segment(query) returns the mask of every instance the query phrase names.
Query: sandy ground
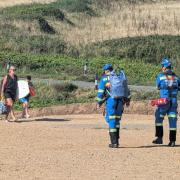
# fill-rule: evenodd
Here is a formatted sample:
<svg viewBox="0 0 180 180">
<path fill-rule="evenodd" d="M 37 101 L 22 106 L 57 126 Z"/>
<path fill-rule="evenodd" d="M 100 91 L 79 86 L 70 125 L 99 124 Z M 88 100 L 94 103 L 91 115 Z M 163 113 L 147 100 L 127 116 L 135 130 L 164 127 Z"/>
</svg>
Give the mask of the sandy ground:
<svg viewBox="0 0 180 180">
<path fill-rule="evenodd" d="M 4 7 L 12 6 L 20 4 L 24 4 L 37 3 L 48 3 L 56 1 L 54 0 L 0 0 L 0 7 L 1 7 L 5 8 Z"/>
<path fill-rule="evenodd" d="M 165 145 L 162 146 L 153 146 L 151 143 L 154 133 L 153 120 L 153 116 L 139 115 L 124 115 L 121 130 L 121 148 L 117 149 L 109 149 L 107 146 L 109 141 L 107 127 L 101 115 L 67 115 L 63 116 L 53 116 L 46 118 L 40 118 L 27 121 L 21 121 L 21 123 L 7 123 L 3 121 L 0 122 L 0 171 L 0 180 L 46 180 L 64 180 L 69 179 L 75 180 L 84 179 L 99 180 L 144 179 L 148 180 L 151 179 L 175 179 L 180 180 L 180 145 L 174 148 L 170 148 L 166 146 L 168 142 L 168 135 L 167 120 L 165 124 L 166 129 L 164 141 Z M 180 144 L 180 133 L 178 133 L 177 144 Z"/>
</svg>

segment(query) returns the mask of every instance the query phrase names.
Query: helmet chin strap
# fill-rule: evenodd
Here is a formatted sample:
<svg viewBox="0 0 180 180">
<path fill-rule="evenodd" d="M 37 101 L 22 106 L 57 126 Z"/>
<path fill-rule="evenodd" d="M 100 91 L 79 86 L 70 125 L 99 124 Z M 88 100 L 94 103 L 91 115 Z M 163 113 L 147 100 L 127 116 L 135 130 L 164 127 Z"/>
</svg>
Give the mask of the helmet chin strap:
<svg viewBox="0 0 180 180">
<path fill-rule="evenodd" d="M 171 73 L 172 73 L 172 69 L 165 69 L 163 72 L 166 74 Z"/>
</svg>

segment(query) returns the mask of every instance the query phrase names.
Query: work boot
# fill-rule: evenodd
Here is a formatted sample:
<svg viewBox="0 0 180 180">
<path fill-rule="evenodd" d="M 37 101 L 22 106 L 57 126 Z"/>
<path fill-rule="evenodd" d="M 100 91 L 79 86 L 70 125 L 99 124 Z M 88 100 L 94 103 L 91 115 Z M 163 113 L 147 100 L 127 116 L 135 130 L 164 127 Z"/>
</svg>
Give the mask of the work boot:
<svg viewBox="0 0 180 180">
<path fill-rule="evenodd" d="M 117 132 L 112 132 L 108 133 L 110 134 L 111 145 L 110 143 L 109 146 L 111 148 L 118 148 L 119 147 L 118 143 Z"/>
<path fill-rule="evenodd" d="M 155 144 L 163 144 L 163 139 L 162 141 L 163 135 L 163 126 L 156 126 L 156 131 L 155 135 L 157 138 L 155 140 L 154 139 L 152 143 Z"/>
<path fill-rule="evenodd" d="M 162 138 L 163 136 L 163 126 L 156 126 L 156 131 L 155 136 L 158 137 Z"/>
<path fill-rule="evenodd" d="M 120 130 L 120 128 L 117 128 L 117 143 L 119 146 L 119 142 L 120 134 L 119 136 Z"/>
<path fill-rule="evenodd" d="M 158 137 L 156 139 L 151 142 L 154 144 L 163 144 L 163 142 L 162 138 Z"/>
<path fill-rule="evenodd" d="M 176 131 L 172 130 L 170 130 L 169 135 L 169 141 L 170 141 L 168 145 L 168 146 L 173 147 L 175 146 L 176 136 Z"/>
<path fill-rule="evenodd" d="M 170 141 L 168 145 L 170 147 L 175 147 L 175 141 Z"/>
</svg>

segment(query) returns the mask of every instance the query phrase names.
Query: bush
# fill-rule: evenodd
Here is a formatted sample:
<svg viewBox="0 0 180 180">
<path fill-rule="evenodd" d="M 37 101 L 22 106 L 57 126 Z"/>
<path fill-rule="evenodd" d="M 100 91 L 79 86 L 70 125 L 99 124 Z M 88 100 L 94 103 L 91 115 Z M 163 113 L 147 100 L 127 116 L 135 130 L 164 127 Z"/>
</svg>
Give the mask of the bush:
<svg viewBox="0 0 180 180">
<path fill-rule="evenodd" d="M 135 60 L 140 60 L 146 63 L 148 63 L 159 64 L 159 63 L 163 57 L 170 57 L 174 62 L 174 66 L 180 66 L 179 57 L 180 59 L 180 53 L 179 49 L 180 45 L 180 36 L 162 36 L 154 35 L 156 36 L 139 37 L 115 39 L 89 45 L 86 47 L 85 52 L 84 54 L 92 57 L 94 56 L 98 57 L 99 56 L 108 57 L 125 58 Z"/>
<path fill-rule="evenodd" d="M 19 68 L 20 70 L 26 68 L 26 72 L 37 72 L 39 77 L 41 77 L 43 72 L 47 76 L 55 78 L 66 79 L 71 79 L 73 76 L 73 79 L 78 79 L 85 80 L 85 77 L 83 75 L 83 67 L 87 60 L 81 59 L 79 58 L 77 59 L 65 56 L 54 55 L 40 54 L 30 54 L 4 53 L 0 52 L 0 62 L 3 66 L 6 60 L 9 60 Z M 128 59 L 107 58 L 101 57 L 103 58 L 95 58 L 89 59 L 88 64 L 88 71 L 87 80 L 94 80 L 96 72 L 100 76 L 102 72 L 102 66 L 107 63 L 112 63 L 116 68 L 121 69 L 121 68 L 125 70 L 129 80 L 130 84 L 149 84 L 153 83 L 156 75 L 159 71 L 159 67 L 142 61 L 136 60 L 138 61 L 132 61 Z"/>
<path fill-rule="evenodd" d="M 40 28 L 41 31 L 47 33 L 51 34 L 55 34 L 55 31 L 53 27 L 48 24 L 48 23 L 44 18 L 40 17 L 39 16 L 38 21 Z"/>
<path fill-rule="evenodd" d="M 60 20 L 64 20 L 65 16 L 65 15 L 61 9 L 71 12 L 76 12 L 85 13 L 89 15 L 95 15 L 95 14 L 92 8 L 91 9 L 92 0 L 56 0 L 58 1 L 48 4 L 39 4 L 23 5 L 19 5 L 11 7 L 5 8 L 0 12 L 3 18 L 12 19 L 21 19 L 28 20 L 37 19 L 37 17 L 43 17 L 47 16 L 52 17 L 52 16 Z"/>
</svg>

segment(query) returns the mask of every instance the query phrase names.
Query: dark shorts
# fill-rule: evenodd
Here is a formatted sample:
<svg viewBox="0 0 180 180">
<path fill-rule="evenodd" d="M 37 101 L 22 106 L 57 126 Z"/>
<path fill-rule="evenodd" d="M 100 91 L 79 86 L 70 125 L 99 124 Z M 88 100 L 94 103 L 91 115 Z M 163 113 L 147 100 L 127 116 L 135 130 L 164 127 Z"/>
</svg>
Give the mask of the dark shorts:
<svg viewBox="0 0 180 180">
<path fill-rule="evenodd" d="M 14 102 L 16 99 L 16 95 L 9 92 L 5 92 L 4 95 L 5 99 L 11 98 Z"/>
</svg>

